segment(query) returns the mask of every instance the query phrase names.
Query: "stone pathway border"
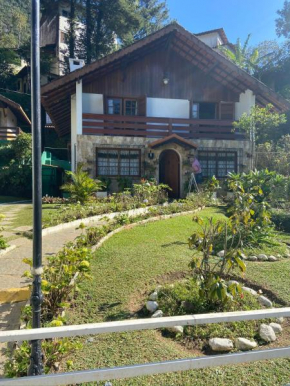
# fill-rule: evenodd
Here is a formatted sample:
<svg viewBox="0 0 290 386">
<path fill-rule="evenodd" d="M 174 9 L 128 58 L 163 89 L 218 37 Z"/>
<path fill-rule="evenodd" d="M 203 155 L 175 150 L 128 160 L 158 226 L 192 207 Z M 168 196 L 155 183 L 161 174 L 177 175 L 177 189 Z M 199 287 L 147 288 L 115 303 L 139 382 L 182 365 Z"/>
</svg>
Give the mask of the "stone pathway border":
<svg viewBox="0 0 290 386">
<path fill-rule="evenodd" d="M 15 245 L 11 245 L 6 248 L 1 250 L 0 251 L 0 257 L 5 255 L 6 254 L 10 252 L 18 246 Z"/>
<path fill-rule="evenodd" d="M 141 214 L 145 214 L 149 212 L 151 208 L 157 208 L 160 206 L 151 206 L 149 207 L 133 209 L 126 211 L 118 212 L 114 212 L 106 214 L 98 215 L 81 219 L 66 223 L 64 223 L 51 227 L 42 229 L 42 236 L 46 236 L 46 235 L 58 232 L 65 229 L 76 228 L 83 224 L 87 226 L 92 225 L 89 223 L 93 223 L 99 221 L 100 221 L 105 218 L 109 219 L 110 220 L 120 215 L 126 215 L 129 217 L 135 217 Z"/>
</svg>

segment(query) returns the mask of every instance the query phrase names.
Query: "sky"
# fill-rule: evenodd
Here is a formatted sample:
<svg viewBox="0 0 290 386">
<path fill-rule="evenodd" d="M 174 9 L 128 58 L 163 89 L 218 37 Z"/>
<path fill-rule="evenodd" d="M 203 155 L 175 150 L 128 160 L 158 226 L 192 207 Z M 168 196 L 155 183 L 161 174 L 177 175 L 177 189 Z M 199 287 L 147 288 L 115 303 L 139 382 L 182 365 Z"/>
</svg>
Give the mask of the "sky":
<svg viewBox="0 0 290 386">
<path fill-rule="evenodd" d="M 191 32 L 200 32 L 223 27 L 227 35 L 230 42 L 235 43 L 237 38 L 241 38 L 243 43 L 247 36 L 251 32 L 251 38 L 250 45 L 256 45 L 262 41 L 278 39 L 275 32 L 275 20 L 277 17 L 277 10 L 283 8 L 284 0 L 167 0 L 168 7 L 170 11 L 170 17 L 175 20 L 185 28 Z"/>
</svg>

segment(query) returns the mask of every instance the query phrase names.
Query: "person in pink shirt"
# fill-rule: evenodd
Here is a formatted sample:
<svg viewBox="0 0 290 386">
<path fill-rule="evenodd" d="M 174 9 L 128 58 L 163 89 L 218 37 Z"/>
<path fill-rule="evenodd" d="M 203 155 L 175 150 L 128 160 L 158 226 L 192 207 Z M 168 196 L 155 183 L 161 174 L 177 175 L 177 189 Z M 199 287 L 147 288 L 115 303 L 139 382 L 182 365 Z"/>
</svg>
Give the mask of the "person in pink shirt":
<svg viewBox="0 0 290 386">
<path fill-rule="evenodd" d="M 202 169 L 200 163 L 197 158 L 195 155 L 192 165 L 193 171 L 195 175 L 195 177 L 197 184 L 203 183 L 202 182 Z"/>
</svg>

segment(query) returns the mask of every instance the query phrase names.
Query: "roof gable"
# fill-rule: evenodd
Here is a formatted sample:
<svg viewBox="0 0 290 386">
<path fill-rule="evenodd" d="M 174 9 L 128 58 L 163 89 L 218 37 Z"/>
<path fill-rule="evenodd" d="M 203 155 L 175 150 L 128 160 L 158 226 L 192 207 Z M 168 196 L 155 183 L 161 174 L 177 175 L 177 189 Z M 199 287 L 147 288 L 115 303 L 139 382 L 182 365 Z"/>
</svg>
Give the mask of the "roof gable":
<svg viewBox="0 0 290 386">
<path fill-rule="evenodd" d="M 144 57 L 153 50 L 170 44 L 171 49 L 173 50 L 186 60 L 229 89 L 237 93 L 242 93 L 249 89 L 255 93 L 257 103 L 261 105 L 272 103 L 278 111 L 286 111 L 290 109 L 290 105 L 287 101 L 265 85 L 247 73 L 221 54 L 208 46 L 195 36 L 176 23 L 173 23 L 123 49 L 113 53 L 93 63 L 71 73 L 42 87 L 43 101 L 43 105 L 50 115 L 57 129 L 59 129 L 58 124 L 58 117 L 62 119 L 62 125 L 63 132 L 68 132 L 70 128 L 70 101 L 68 96 L 75 93 L 75 84 L 77 80 L 82 79 L 86 82 L 100 77 L 105 73 L 111 72 L 119 68 L 127 61 L 133 61 Z"/>
</svg>

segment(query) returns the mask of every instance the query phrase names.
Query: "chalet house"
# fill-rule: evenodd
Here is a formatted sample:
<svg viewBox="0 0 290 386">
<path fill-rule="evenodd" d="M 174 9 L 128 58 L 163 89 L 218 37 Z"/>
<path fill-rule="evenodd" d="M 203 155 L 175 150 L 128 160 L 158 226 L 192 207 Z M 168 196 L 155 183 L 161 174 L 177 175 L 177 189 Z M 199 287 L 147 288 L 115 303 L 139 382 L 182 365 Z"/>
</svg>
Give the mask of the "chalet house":
<svg viewBox="0 0 290 386">
<path fill-rule="evenodd" d="M 17 135 L 19 135 L 22 131 L 20 127 L 30 127 L 31 123 L 29 118 L 23 109 L 19 104 L 4 96 L 0 94 L 0 141 L 8 141 L 16 139 Z"/>
<path fill-rule="evenodd" d="M 222 179 L 229 172 L 247 171 L 251 168 L 253 156 L 253 145 L 243 132 L 233 131 L 233 121 L 238 119 L 244 112 L 248 113 L 255 104 L 264 106 L 271 102 L 279 113 L 290 109 L 289 103 L 265 85 L 238 67 L 218 51 L 218 45 L 228 45 L 227 37 L 222 29 L 195 35 L 188 32 L 178 24 L 174 23 L 124 49 L 118 51 L 46 85 L 42 89 L 43 104 L 51 119 L 59 136 L 70 135 L 71 143 L 71 163 L 73 171 L 79 162 L 85 163 L 87 169 L 93 178 L 108 177 L 113 180 L 112 189 L 116 189 L 118 178 L 128 178 L 138 182 L 143 177 L 152 177 L 171 186 L 173 197 L 183 197 L 186 192 L 185 186 L 191 172 L 191 160 L 193 155 L 197 153 L 202 166 L 204 177 L 215 176 Z"/>
</svg>

